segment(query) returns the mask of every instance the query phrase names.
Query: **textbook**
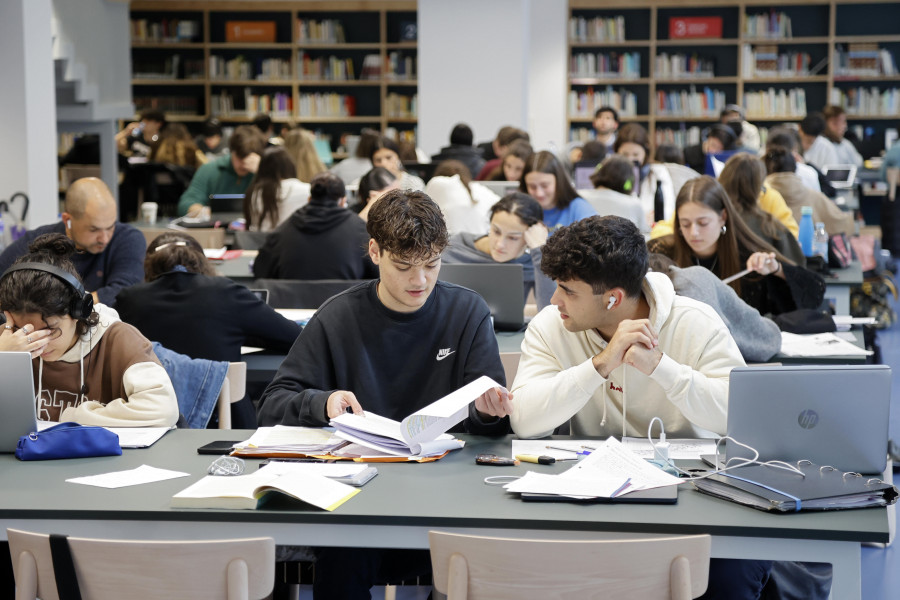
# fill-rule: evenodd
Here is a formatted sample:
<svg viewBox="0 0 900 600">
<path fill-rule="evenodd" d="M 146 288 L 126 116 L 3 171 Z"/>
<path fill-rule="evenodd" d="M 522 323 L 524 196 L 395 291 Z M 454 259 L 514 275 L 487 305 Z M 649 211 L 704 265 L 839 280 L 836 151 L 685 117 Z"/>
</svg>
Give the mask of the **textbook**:
<svg viewBox="0 0 900 600">
<path fill-rule="evenodd" d="M 367 412 L 364 416 L 346 413 L 332 419 L 330 423 L 335 428 L 337 437 L 396 456 L 432 456 L 442 454 L 449 450 L 463 447 L 461 442 L 444 433 L 467 417 L 469 404 L 489 389 L 501 386 L 487 376 L 483 376 L 406 417 L 400 422 Z"/>
<path fill-rule="evenodd" d="M 170 507 L 177 508 L 240 509 L 256 509 L 272 496 L 279 494 L 287 496 L 328 511 L 332 511 L 357 494 L 360 490 L 322 475 L 294 470 L 287 472 L 274 469 L 270 471 L 265 467 L 251 474 L 234 476 L 206 476 L 187 488 L 173 496 Z"/>
<path fill-rule="evenodd" d="M 788 512 L 833 510 L 885 506 L 896 503 L 898 494 L 897 488 L 874 477 L 860 475 L 856 473 L 844 473 L 830 466 L 819 467 L 805 460 L 798 467 L 802 474 L 787 469 L 763 465 L 744 466 L 705 478 L 692 480 L 692 485 L 700 492 L 765 511 L 784 513 Z"/>
</svg>

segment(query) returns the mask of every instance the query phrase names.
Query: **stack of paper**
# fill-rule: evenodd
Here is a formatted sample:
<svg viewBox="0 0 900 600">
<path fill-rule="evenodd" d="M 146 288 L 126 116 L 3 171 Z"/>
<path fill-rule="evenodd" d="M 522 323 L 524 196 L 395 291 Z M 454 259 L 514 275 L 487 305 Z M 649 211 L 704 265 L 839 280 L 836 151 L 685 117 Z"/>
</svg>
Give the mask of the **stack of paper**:
<svg viewBox="0 0 900 600">
<path fill-rule="evenodd" d="M 504 486 L 509 492 L 524 493 L 531 493 L 562 496 L 580 499 L 597 498 L 612 498 L 629 492 L 679 484 L 681 480 L 648 463 L 634 454 L 614 438 L 609 438 L 573 467 L 558 475 L 544 474 L 530 471 L 523 477 Z"/>
<path fill-rule="evenodd" d="M 261 427 L 247 440 L 235 445 L 235 454 L 243 456 L 262 456 L 315 455 L 326 454 L 347 443 L 325 429 L 277 425 L 273 427 Z"/>
<path fill-rule="evenodd" d="M 807 334 L 803 335 L 786 332 L 782 332 L 782 340 L 781 353 L 787 356 L 813 357 L 822 356 L 865 356 L 873 353 L 837 336 L 833 333 Z"/>
<path fill-rule="evenodd" d="M 331 424 L 335 427 L 337 436 L 352 442 L 395 456 L 434 456 L 462 447 L 463 443 L 444 433 L 449 429 L 467 417 L 469 404 L 488 390 L 500 386 L 487 376 L 483 376 L 407 417 L 400 422 L 366 412 L 364 416 L 347 413 L 332 419 Z"/>
</svg>

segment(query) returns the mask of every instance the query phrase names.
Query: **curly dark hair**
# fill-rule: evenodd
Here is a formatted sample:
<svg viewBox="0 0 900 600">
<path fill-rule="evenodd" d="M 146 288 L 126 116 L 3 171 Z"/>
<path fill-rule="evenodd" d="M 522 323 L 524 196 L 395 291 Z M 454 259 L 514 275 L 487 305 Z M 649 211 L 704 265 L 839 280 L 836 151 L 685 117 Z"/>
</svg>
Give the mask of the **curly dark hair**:
<svg viewBox="0 0 900 600">
<path fill-rule="evenodd" d="M 23 313 L 38 313 L 45 321 L 49 317 L 71 316 L 77 320 L 76 333 L 82 335 L 99 322 L 99 315 L 94 310 L 87 319 L 78 318 L 74 309 L 81 297 L 74 287 L 60 278 L 49 273 L 35 270 L 22 270 L 4 274 L 0 280 L 0 308 L 5 311 Z M 62 234 L 42 234 L 29 245 L 29 253 L 17 259 L 12 266 L 27 263 L 40 263 L 52 266 L 68 273 L 80 282 L 81 278 L 69 258 L 77 251 L 74 242 Z"/>
<path fill-rule="evenodd" d="M 592 216 L 561 228 L 548 238 L 542 254 L 541 269 L 547 276 L 556 281 L 580 280 L 591 285 L 594 295 L 599 295 L 613 288 L 622 287 L 628 297 L 635 298 L 640 297 L 643 280 L 648 270 L 648 251 L 643 235 L 631 220 L 615 216 Z"/>
<path fill-rule="evenodd" d="M 408 190 L 391 190 L 379 198 L 373 205 L 369 213 L 366 228 L 370 236 L 378 245 L 381 252 L 387 251 L 398 258 L 414 262 L 428 260 L 440 254 L 448 244 L 449 236 L 441 210 L 435 202 L 424 192 Z"/>
<path fill-rule="evenodd" d="M 184 233 L 178 232 L 166 232 L 156 237 L 148 247 L 144 263 L 145 280 L 149 282 L 154 280 L 180 266 L 190 273 L 198 273 L 210 276 L 215 276 L 215 271 L 206 258 L 203 248 L 196 239 Z"/>
</svg>

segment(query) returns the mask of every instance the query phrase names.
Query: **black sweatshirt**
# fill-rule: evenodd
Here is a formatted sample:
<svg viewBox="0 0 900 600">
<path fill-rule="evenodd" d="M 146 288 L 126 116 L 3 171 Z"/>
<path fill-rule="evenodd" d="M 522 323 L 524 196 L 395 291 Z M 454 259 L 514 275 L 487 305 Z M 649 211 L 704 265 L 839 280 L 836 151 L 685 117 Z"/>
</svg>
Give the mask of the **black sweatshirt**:
<svg viewBox="0 0 900 600">
<path fill-rule="evenodd" d="M 505 385 L 505 379 L 488 307 L 480 296 L 468 289 L 438 281 L 425 304 L 414 313 L 399 313 L 386 308 L 376 296 L 377 279 L 353 287 L 324 303 L 302 332 L 260 400 L 257 417 L 261 426 L 286 425 L 327 426 L 326 404 L 329 395 L 336 390 L 348 390 L 355 394 L 363 409 L 396 420 L 400 420 L 483 375 Z M 504 434 L 508 432 L 508 418 L 480 421 L 472 403 L 463 430 L 479 434 Z"/>
</svg>

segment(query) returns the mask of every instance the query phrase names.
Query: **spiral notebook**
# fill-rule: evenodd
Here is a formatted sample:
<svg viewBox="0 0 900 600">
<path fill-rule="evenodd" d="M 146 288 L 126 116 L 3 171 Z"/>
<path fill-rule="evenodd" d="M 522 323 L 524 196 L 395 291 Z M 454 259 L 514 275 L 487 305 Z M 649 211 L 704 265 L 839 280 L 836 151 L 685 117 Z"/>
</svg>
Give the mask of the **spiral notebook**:
<svg viewBox="0 0 900 600">
<path fill-rule="evenodd" d="M 701 492 L 764 511 L 784 513 L 790 512 L 835 510 L 885 506 L 896 503 L 898 488 L 877 478 L 842 471 L 829 466 L 819 466 L 806 461 L 800 461 L 796 465 L 802 474 L 786 469 L 763 465 L 740 467 L 705 478 L 692 480 L 692 485 Z"/>
</svg>

